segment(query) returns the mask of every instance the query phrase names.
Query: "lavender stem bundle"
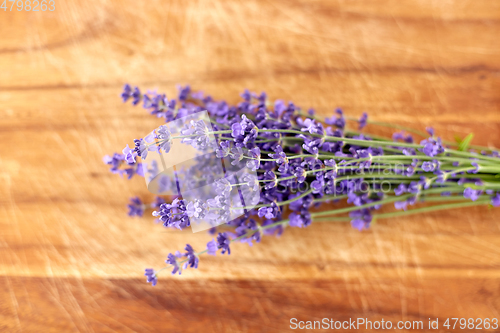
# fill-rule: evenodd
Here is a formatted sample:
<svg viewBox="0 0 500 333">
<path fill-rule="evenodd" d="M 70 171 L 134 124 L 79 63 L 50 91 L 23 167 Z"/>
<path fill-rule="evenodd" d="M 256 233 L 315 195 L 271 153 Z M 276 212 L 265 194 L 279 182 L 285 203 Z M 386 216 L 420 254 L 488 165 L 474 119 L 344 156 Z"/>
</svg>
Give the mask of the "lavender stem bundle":
<svg viewBox="0 0 500 333">
<path fill-rule="evenodd" d="M 198 253 L 187 243 L 184 252 L 177 251 L 168 255 L 165 267 L 158 270 L 145 269 L 146 280 L 156 286 L 158 274 L 165 269 L 171 269 L 172 274 L 180 273 L 187 268 L 197 268 L 201 254 L 230 254 L 232 242 L 260 242 L 262 236 L 281 235 L 286 227 L 307 227 L 313 222 L 349 222 L 358 230 L 368 229 L 374 220 L 440 210 L 482 205 L 500 206 L 500 155 L 497 149 L 471 145 L 472 134 L 457 142 L 442 141 L 431 127 L 422 132 L 396 125 L 369 121 L 365 112 L 360 119 L 346 118 L 341 109 L 337 109 L 332 117 L 323 119 L 315 115 L 313 108 L 305 111 L 291 102 L 276 101 L 271 104 L 265 93 L 257 94 L 246 91 L 241 94 L 242 102 L 231 106 L 225 101 L 216 101 L 200 92 L 192 92 L 189 86 L 180 88 L 178 99 L 169 99 L 163 94 L 152 92 L 142 93 L 126 84 L 121 95 L 124 102 L 131 100 L 133 105 L 141 103 L 152 115 L 163 119 L 166 123 L 204 111 L 208 112 L 212 129 L 195 120 L 178 133 L 171 133 L 167 126 L 160 126 L 154 134 L 154 140 L 146 137 L 134 140 L 135 145 L 132 149 L 127 145 L 123 152 L 104 157 L 104 162 L 111 166 L 110 171 L 131 178 L 135 175 L 145 176 L 142 160 L 155 151 L 168 153 L 172 145 L 187 144 L 201 151 L 209 145 L 209 137 L 216 137 L 216 157 L 226 159 L 233 165 L 243 164 L 257 175 L 248 174 L 234 184 L 227 177 L 216 181 L 217 194 L 207 200 L 185 200 L 180 194 L 168 202 L 162 197 L 157 197 L 155 202 L 146 205 L 138 198 L 130 199 L 129 216 L 141 216 L 152 207 L 152 213 L 165 227 L 183 229 L 202 217 L 220 221 L 235 212 L 242 216 L 223 224 L 217 223 L 209 231 L 214 238 Z M 237 187 L 239 191 L 260 193 L 258 204 L 250 206 L 232 206 L 228 196 L 230 190 Z M 399 129 L 391 139 L 362 132 L 367 124 Z M 203 180 L 211 173 L 200 169 L 199 174 L 183 176 Z M 376 213 L 381 207 L 394 205 L 396 212 Z M 423 137 L 421 143 L 415 143 L 412 134 Z M 178 180 L 170 179 L 171 187 Z"/>
</svg>

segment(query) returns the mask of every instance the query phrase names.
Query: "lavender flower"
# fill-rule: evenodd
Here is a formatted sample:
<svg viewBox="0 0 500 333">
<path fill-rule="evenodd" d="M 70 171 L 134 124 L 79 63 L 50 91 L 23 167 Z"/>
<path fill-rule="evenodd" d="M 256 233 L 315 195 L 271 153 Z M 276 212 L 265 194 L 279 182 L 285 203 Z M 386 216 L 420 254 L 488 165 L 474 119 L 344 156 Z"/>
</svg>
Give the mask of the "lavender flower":
<svg viewBox="0 0 500 333">
<path fill-rule="evenodd" d="M 193 202 L 189 202 L 186 206 L 186 212 L 187 216 L 191 218 L 193 217 L 197 219 L 201 219 L 205 217 L 207 207 L 204 203 L 197 199 L 196 198 Z"/>
<path fill-rule="evenodd" d="M 310 133 L 311 134 L 322 134 L 323 130 L 321 124 L 319 124 L 314 120 L 308 118 L 306 119 L 305 119 L 303 123 L 303 127 L 301 130 L 301 131 L 305 131 Z"/>
<path fill-rule="evenodd" d="M 246 102 L 250 102 L 251 98 L 251 96 L 250 92 L 246 89 L 245 90 L 241 95 L 241 96 Z"/>
<path fill-rule="evenodd" d="M 492 198 L 491 202 L 492 206 L 496 207 L 500 207 L 500 193 L 498 193 L 493 197 Z"/>
<path fill-rule="evenodd" d="M 172 275 L 176 274 L 178 271 L 180 276 L 181 272 L 181 270 L 175 254 L 169 253 L 167 257 L 166 263 L 171 265 L 173 267 L 172 271 Z"/>
<path fill-rule="evenodd" d="M 171 145 L 171 135 L 170 131 L 166 125 L 163 125 L 158 128 L 157 133 L 157 139 L 160 141 L 158 145 L 162 149 L 163 149 L 164 153 L 168 153 L 170 151 Z"/>
<path fill-rule="evenodd" d="M 293 175 L 294 174 L 296 178 L 299 183 L 303 183 L 305 180 L 307 175 L 305 169 L 301 167 L 297 167 L 294 171 Z"/>
<path fill-rule="evenodd" d="M 130 85 L 129 84 L 125 84 L 123 90 L 122 94 L 121 92 L 121 97 L 123 101 L 123 102 L 127 102 L 130 97 L 131 97 L 132 93 L 132 89 Z"/>
<path fill-rule="evenodd" d="M 274 202 L 272 202 L 270 207 L 262 207 L 258 209 L 258 216 L 260 217 L 264 217 L 268 219 L 273 219 L 279 216 L 280 214 L 280 210 L 276 203 Z"/>
<path fill-rule="evenodd" d="M 465 198 L 468 198 L 472 200 L 472 201 L 476 201 L 479 197 L 481 193 L 481 191 L 472 189 L 472 188 L 469 187 L 464 190 L 464 194 L 463 194 Z"/>
<path fill-rule="evenodd" d="M 289 217 L 290 220 L 289 225 L 292 227 L 298 227 L 300 228 L 309 226 L 312 222 L 312 219 L 310 214 L 307 210 L 303 210 L 299 213 L 291 213 Z"/>
<path fill-rule="evenodd" d="M 400 184 L 395 190 L 394 192 L 396 196 L 399 196 L 407 192 L 408 190 L 407 186 L 404 184 Z"/>
<path fill-rule="evenodd" d="M 278 164 L 283 164 L 288 162 L 288 161 L 287 157 L 282 148 L 280 145 L 277 145 L 274 149 L 275 153 L 273 154 L 268 154 L 271 158 L 276 159 Z"/>
<path fill-rule="evenodd" d="M 408 203 L 408 201 L 398 201 L 396 202 L 395 203 L 395 208 L 398 210 L 406 210 Z"/>
<path fill-rule="evenodd" d="M 224 158 L 228 156 L 230 152 L 230 141 L 221 141 L 219 145 L 221 146 L 217 148 L 216 152 L 216 156 L 219 158 Z"/>
<path fill-rule="evenodd" d="M 442 145 L 440 137 L 435 140 L 435 139 L 431 137 L 429 139 L 421 141 L 421 145 L 423 145 L 423 148 L 419 151 L 421 151 L 428 156 L 433 157 L 443 153 L 444 152 L 444 148 Z"/>
<path fill-rule="evenodd" d="M 359 211 L 355 211 L 350 214 L 350 215 L 353 219 L 351 221 L 351 225 L 352 227 L 361 231 L 365 229 L 368 229 L 372 220 L 372 217 L 369 211 L 363 210 Z"/>
<path fill-rule="evenodd" d="M 292 102 L 270 101 L 265 93 L 258 94 L 245 90 L 239 103 L 232 105 L 224 101 L 218 101 L 202 92 L 192 91 L 189 86 L 180 87 L 177 98 L 168 98 L 165 94 L 149 91 L 142 93 L 138 88 L 125 84 L 120 98 L 137 106 L 142 100 L 142 107 L 155 117 L 164 119 L 166 123 L 206 110 L 210 118 L 211 126 L 201 120 L 191 121 L 182 128 L 179 135 L 173 136 L 167 123 L 143 138 L 134 140 L 134 147 L 125 146 L 123 152 L 104 157 L 103 162 L 110 166 L 110 172 L 130 177 L 135 175 L 146 177 L 149 182 L 156 176 L 160 192 L 183 187 L 193 188 L 211 184 L 209 197 L 185 201 L 179 197 L 169 202 L 159 197 L 153 204 L 146 205 L 138 198 L 130 199 L 129 216 L 142 216 L 147 207 L 154 208 L 153 216 L 166 227 L 181 229 L 191 226 L 191 221 L 202 219 L 214 225 L 230 220 L 225 226 L 228 232 L 220 232 L 220 226 L 210 228 L 210 234 L 218 236 L 207 243 L 205 250 L 197 254 L 188 243 L 183 252 L 170 253 L 166 260 L 175 275 L 184 269 L 198 267 L 201 253 L 216 255 L 217 251 L 230 254 L 230 243 L 236 241 L 251 245 L 265 236 L 280 236 L 287 226 L 303 228 L 309 226 L 317 216 L 325 215 L 325 211 L 316 211 L 327 203 L 334 205 L 331 214 L 348 213 L 352 227 L 361 230 L 368 229 L 380 208 L 393 202 L 400 216 L 412 211 L 411 206 L 431 194 L 433 204 L 439 205 L 438 199 L 447 196 L 456 199 L 462 196 L 482 205 L 485 200 L 477 200 L 484 194 L 491 199 L 492 206 L 500 207 L 499 181 L 495 181 L 496 170 L 495 159 L 500 160 L 498 152 L 485 149 L 480 153 L 454 149 L 435 135 L 433 128 L 426 129 L 430 136 L 416 145 L 412 136 L 403 131 L 394 134 L 391 140 L 372 139 L 369 134 L 356 134 L 346 130 L 346 119 L 341 109 L 336 109 L 333 115 L 322 122 L 312 109 L 303 109 Z M 199 168 L 177 169 L 174 178 L 161 173 L 160 167 L 156 161 L 146 162 L 149 153 L 169 152 L 176 139 L 199 150 Z M 209 162 L 206 151 L 213 146 L 217 158 L 230 158 L 230 164 L 223 160 L 223 172 L 231 172 L 225 177 L 216 177 L 221 170 Z M 239 202 L 244 195 L 260 192 L 258 209 L 241 209 Z M 148 282 L 156 285 L 158 272 L 149 268 L 144 272 Z M 368 123 L 368 115 L 364 113 L 357 121 L 361 131 Z M 233 173 L 246 167 L 257 174 Z M 338 201 L 347 202 L 347 207 L 336 206 Z M 242 211 L 242 216 L 235 218 L 232 213 Z M 394 196 L 404 196 L 395 202 Z M 468 162 L 475 168 L 467 169 Z M 388 191 L 384 191 L 384 185 L 389 185 Z"/>
<path fill-rule="evenodd" d="M 129 211 L 128 214 L 130 216 L 137 216 L 142 217 L 144 213 L 145 207 L 145 206 L 138 196 L 130 199 L 130 204 L 128 204 Z"/>
<path fill-rule="evenodd" d="M 187 261 L 185 264 L 184 269 L 188 267 L 195 268 L 195 269 L 198 268 L 199 259 L 191 245 L 187 244 L 185 248 L 186 251 L 185 256 L 187 257 Z"/>
<path fill-rule="evenodd" d="M 267 182 L 265 182 L 265 189 L 268 190 L 273 188 L 277 186 L 277 179 L 276 174 L 272 171 L 267 171 L 264 173 L 263 180 Z"/>
<path fill-rule="evenodd" d="M 338 117 L 331 117 L 330 119 L 328 118 L 325 119 L 325 123 L 329 125 L 333 125 L 339 128 L 340 129 L 344 129 L 346 123 L 345 119 L 343 115 L 343 111 L 339 108 L 338 108 L 334 111 L 337 113 Z"/>
<path fill-rule="evenodd" d="M 184 87 L 179 87 L 179 92 L 178 99 L 181 101 L 186 101 L 188 98 L 191 91 L 191 89 L 189 85 L 188 85 Z"/>
<path fill-rule="evenodd" d="M 230 249 L 229 244 L 230 246 L 230 241 L 226 233 L 219 233 L 217 237 L 217 242 L 218 248 L 222 249 L 221 252 L 221 254 L 225 254 L 227 252 L 229 256 L 230 254 Z"/>
<path fill-rule="evenodd" d="M 181 131 L 181 135 L 188 137 L 182 139 L 182 143 L 190 144 L 195 148 L 199 150 L 205 150 L 208 146 L 210 142 L 209 131 L 203 120 L 199 120 L 197 121 L 191 120 L 189 125 L 188 125 L 183 129 Z"/>
<path fill-rule="evenodd" d="M 143 159 L 146 159 L 147 157 L 148 151 L 148 147 L 144 139 L 134 139 L 135 147 L 134 149 L 138 156 L 139 156 Z"/>
<path fill-rule="evenodd" d="M 133 164 L 136 162 L 135 158 L 137 155 L 136 151 L 130 148 L 128 144 L 127 144 L 123 151 L 122 151 L 128 164 Z"/>
<path fill-rule="evenodd" d="M 427 161 L 422 164 L 422 169 L 427 172 L 435 171 L 434 170 L 435 166 L 434 165 L 432 162 Z"/>
<path fill-rule="evenodd" d="M 243 160 L 244 156 L 245 156 L 243 151 L 241 147 L 235 147 L 231 148 L 231 156 L 233 160 L 231 163 L 231 164 L 235 166 L 238 165 L 239 162 Z"/>
<path fill-rule="evenodd" d="M 235 138 L 240 137 L 244 135 L 244 130 L 240 123 L 233 123 L 231 127 L 232 131 L 231 135 Z"/>
<path fill-rule="evenodd" d="M 367 124 L 368 116 L 368 115 L 366 112 L 364 113 L 363 114 L 359 120 L 359 130 L 363 129 Z"/>
<path fill-rule="evenodd" d="M 224 196 L 228 195 L 231 191 L 232 190 L 232 186 L 230 182 L 227 178 L 222 178 L 220 179 L 216 180 L 214 184 L 216 193 L 220 195 Z"/>
<path fill-rule="evenodd" d="M 149 268 L 147 269 L 145 269 L 145 274 L 144 274 L 147 278 L 147 283 L 151 283 L 153 285 L 151 286 L 156 286 L 158 280 L 157 279 L 156 273 L 153 269 Z"/>
<path fill-rule="evenodd" d="M 250 170 L 255 171 L 260 167 L 260 163 L 261 153 L 259 148 L 257 147 L 255 147 L 249 150 L 249 157 L 252 158 L 248 161 L 247 161 L 246 165 Z"/>
<path fill-rule="evenodd" d="M 207 252 L 209 255 L 213 255 L 215 256 L 217 252 L 218 248 L 218 243 L 214 240 L 213 239 L 207 243 Z"/>
<path fill-rule="evenodd" d="M 138 87 L 135 87 L 131 95 L 129 96 L 133 99 L 132 103 L 133 105 L 137 105 L 141 100 L 142 96 L 140 91 Z"/>
<path fill-rule="evenodd" d="M 311 186 L 313 193 L 318 194 L 318 193 L 322 193 L 324 188 L 325 184 L 324 178 L 320 175 L 316 180 L 312 181 Z"/>
<path fill-rule="evenodd" d="M 257 177 L 253 175 L 249 174 L 245 174 L 242 178 L 242 181 L 246 184 L 242 187 L 246 190 L 250 190 L 249 191 L 255 192 L 259 191 L 260 187 L 259 185 L 259 181 Z"/>
</svg>

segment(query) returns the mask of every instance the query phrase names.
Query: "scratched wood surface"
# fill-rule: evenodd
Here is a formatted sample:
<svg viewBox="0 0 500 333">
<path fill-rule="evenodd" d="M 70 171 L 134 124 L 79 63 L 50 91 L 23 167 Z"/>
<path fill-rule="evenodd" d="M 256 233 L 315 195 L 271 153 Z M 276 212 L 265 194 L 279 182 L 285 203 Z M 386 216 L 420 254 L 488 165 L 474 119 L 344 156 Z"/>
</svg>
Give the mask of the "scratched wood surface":
<svg viewBox="0 0 500 333">
<path fill-rule="evenodd" d="M 124 82 L 173 94 L 176 84 L 187 84 L 234 103 L 243 89 L 266 90 L 272 99 L 280 98 L 315 108 L 324 116 L 339 106 L 355 117 L 367 110 L 372 118 L 421 128 L 432 124 L 440 135 L 449 139 L 475 132 L 475 144 L 500 146 L 500 1 L 367 0 L 361 1 L 226 1 L 56 1 L 55 12 L 0 12 L 0 332 L 287 332 L 290 318 L 305 320 L 364 318 L 372 320 L 427 320 L 431 318 L 500 318 L 500 212 L 486 209 L 457 210 L 380 222 L 362 234 L 340 223 L 318 223 L 304 230 L 288 230 L 280 239 L 265 239 L 254 247 L 235 244 L 231 256 L 203 257 L 199 268 L 179 277 L 161 276 L 157 288 L 147 285 L 142 275 L 144 267 L 161 267 L 166 255 L 188 243 L 199 249 L 209 240 L 205 233 L 165 231 L 150 218 L 137 219 L 126 217 L 127 198 L 138 194 L 144 200 L 152 199 L 141 179 L 127 181 L 109 173 L 100 159 L 158 126 L 158 120 L 148 116 L 143 109 L 121 104 L 118 95 Z M 392 132 L 369 127 L 373 131 L 388 135 Z"/>
</svg>

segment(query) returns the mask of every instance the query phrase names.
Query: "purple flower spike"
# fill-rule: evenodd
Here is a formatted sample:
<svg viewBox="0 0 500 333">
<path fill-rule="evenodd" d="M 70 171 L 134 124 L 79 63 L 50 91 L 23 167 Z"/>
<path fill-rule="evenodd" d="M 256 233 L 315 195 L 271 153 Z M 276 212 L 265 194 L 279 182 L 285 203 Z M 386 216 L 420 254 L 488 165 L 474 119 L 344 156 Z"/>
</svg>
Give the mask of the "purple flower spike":
<svg viewBox="0 0 500 333">
<path fill-rule="evenodd" d="M 158 128 L 157 133 L 157 137 L 160 142 L 158 144 L 161 149 L 163 149 L 165 153 L 169 153 L 171 146 L 171 133 L 167 126 L 166 125 L 162 125 Z"/>
<path fill-rule="evenodd" d="M 424 146 L 421 150 L 424 153 L 428 156 L 433 157 L 444 152 L 445 151 L 440 138 L 434 139 L 436 138 L 432 137 L 431 138 L 424 140 L 422 140 L 420 144 Z"/>
<path fill-rule="evenodd" d="M 313 180 L 311 184 L 312 192 L 316 194 L 321 193 L 322 193 L 324 188 L 325 184 L 323 177 L 317 177 L 320 179 Z"/>
<path fill-rule="evenodd" d="M 142 217 L 144 213 L 145 207 L 145 206 L 142 202 L 139 197 L 135 197 L 130 199 L 130 204 L 128 204 L 128 206 L 129 210 L 128 215 L 132 217 L 133 216 L 137 216 Z"/>
<path fill-rule="evenodd" d="M 231 192 L 232 188 L 232 186 L 230 182 L 227 178 L 222 178 L 214 182 L 215 186 L 215 190 L 218 195 L 226 196 L 227 195 Z"/>
<path fill-rule="evenodd" d="M 259 181 L 257 177 L 253 175 L 249 174 L 245 174 L 242 179 L 242 180 L 245 184 L 243 185 L 243 189 L 249 190 L 253 192 L 257 192 L 260 188 Z"/>
<path fill-rule="evenodd" d="M 123 102 L 127 102 L 130 97 L 131 97 L 132 93 L 132 89 L 130 85 L 129 84 L 125 84 L 123 90 L 122 94 L 121 92 L 121 97 L 123 101 Z"/>
<path fill-rule="evenodd" d="M 217 252 L 218 248 L 217 242 L 216 241 L 212 239 L 211 241 L 207 243 L 207 254 L 215 256 Z"/>
<path fill-rule="evenodd" d="M 220 146 L 221 147 L 217 148 L 216 153 L 217 158 L 224 158 L 228 156 L 230 152 L 230 141 L 222 141 L 220 142 Z"/>
<path fill-rule="evenodd" d="M 219 233 L 217 237 L 218 248 L 222 249 L 221 254 L 225 254 L 227 252 L 228 255 L 230 255 L 230 246 L 229 248 L 230 242 L 231 242 L 226 233 Z"/>
<path fill-rule="evenodd" d="M 141 100 L 142 96 L 140 91 L 138 87 L 135 87 L 131 95 L 132 99 L 133 99 L 132 102 L 133 105 L 137 105 Z"/>
<path fill-rule="evenodd" d="M 289 219 L 290 220 L 289 225 L 292 227 L 298 227 L 300 228 L 309 226 L 312 222 L 312 220 L 310 214 L 307 210 L 303 210 L 299 213 L 301 214 L 295 213 L 296 212 L 290 214 Z"/>
<path fill-rule="evenodd" d="M 336 117 L 332 116 L 331 118 L 327 118 L 325 119 L 325 123 L 329 125 L 333 125 L 342 130 L 344 129 L 346 123 L 345 118 L 344 118 L 342 109 L 338 108 L 334 111 L 338 114 L 338 117 Z"/>
<path fill-rule="evenodd" d="M 180 86 L 178 87 L 179 91 L 178 99 L 181 101 L 186 101 L 188 98 L 191 91 L 191 89 L 189 85 L 187 85 L 184 87 Z"/>
<path fill-rule="evenodd" d="M 187 257 L 187 261 L 185 264 L 185 268 L 187 267 L 196 268 L 194 269 L 198 268 L 199 259 L 194 250 L 190 244 L 187 244 L 185 248 L 186 251 L 185 256 Z"/>
<path fill-rule="evenodd" d="M 303 183 L 305 181 L 307 174 L 306 176 L 306 171 L 301 167 L 297 167 L 294 171 L 294 176 L 296 176 L 298 183 Z"/>
<path fill-rule="evenodd" d="M 301 128 L 301 131 L 309 132 L 311 134 L 320 134 L 322 133 L 322 129 L 321 125 L 315 122 L 316 121 L 308 118 L 304 120 L 303 125 L 304 127 Z"/>
<path fill-rule="evenodd" d="M 369 229 L 369 223 L 362 219 L 353 219 L 351 222 L 351 226 L 354 228 L 359 230 L 360 231 L 364 230 L 365 229 Z"/>
<path fill-rule="evenodd" d="M 257 99 L 263 104 L 265 104 L 267 98 L 267 94 L 265 92 L 261 92 L 261 93 Z"/>
<path fill-rule="evenodd" d="M 238 164 L 244 157 L 244 153 L 241 147 L 234 147 L 230 149 L 232 154 L 231 157 L 234 160 L 230 163 L 233 165 L 238 165 Z"/>
<path fill-rule="evenodd" d="M 404 141 L 407 143 L 412 143 L 414 142 L 413 137 L 409 134 L 405 137 Z"/>
<path fill-rule="evenodd" d="M 365 111 L 361 117 L 358 122 L 359 122 L 359 130 L 363 129 L 367 124 L 368 116 L 368 115 Z"/>
<path fill-rule="evenodd" d="M 232 132 L 231 134 L 233 138 L 237 138 L 242 136 L 244 135 L 244 131 L 240 123 L 234 123 L 231 127 Z"/>
<path fill-rule="evenodd" d="M 199 120 L 197 121 L 191 120 L 189 125 L 185 124 L 185 127 L 181 130 L 181 134 L 187 136 L 189 135 L 190 137 L 183 138 L 181 142 L 186 143 L 191 145 L 195 148 L 199 150 L 203 150 L 207 148 L 210 142 L 209 130 L 203 120 Z"/>
<path fill-rule="evenodd" d="M 272 219 L 276 218 L 279 214 L 280 211 L 278 206 L 277 206 L 275 202 L 274 201 L 271 205 L 271 207 L 262 207 L 258 209 L 258 216 L 260 217 L 264 217 L 268 219 Z"/>
<path fill-rule="evenodd" d="M 145 269 L 145 274 L 144 274 L 147 278 L 147 283 L 151 283 L 153 285 L 151 286 L 156 286 L 157 282 L 157 278 L 156 273 L 153 269 L 149 268 L 147 269 Z"/>
<path fill-rule="evenodd" d="M 196 199 L 192 202 L 189 202 L 186 206 L 186 212 L 189 218 L 193 217 L 197 219 L 203 219 L 207 211 L 207 205 L 199 200 L 200 199 Z"/>
<path fill-rule="evenodd" d="M 172 271 L 172 275 L 176 274 L 178 271 L 180 276 L 181 273 L 181 270 L 178 264 L 177 258 L 174 254 L 170 253 L 169 253 L 167 258 L 166 263 L 172 265 L 173 269 Z"/>
<path fill-rule="evenodd" d="M 496 196 L 493 197 L 491 201 L 492 206 L 496 207 L 500 207 L 500 193 L 497 193 Z"/>
<path fill-rule="evenodd" d="M 372 217 L 369 209 L 363 209 L 362 210 L 354 211 L 350 213 L 350 217 L 354 218 L 351 222 L 351 226 L 361 231 L 364 229 L 368 229 L 372 220 Z"/>
<path fill-rule="evenodd" d="M 399 196 L 407 192 L 408 190 L 407 186 L 404 184 L 400 184 L 395 190 L 394 192 L 396 196 Z"/>
<path fill-rule="evenodd" d="M 393 141 L 404 140 L 404 132 L 402 131 L 400 132 L 395 132 L 393 135 Z"/>
<path fill-rule="evenodd" d="M 395 205 L 394 203 L 396 209 L 399 210 L 406 210 L 408 203 L 406 200 L 405 201 L 401 201 L 395 202 Z"/>
<path fill-rule="evenodd" d="M 134 149 L 138 156 L 139 156 L 143 159 L 146 159 L 147 157 L 148 152 L 148 148 L 146 143 L 144 139 L 140 138 L 142 139 L 135 139 L 134 141 L 135 147 Z"/>
<path fill-rule="evenodd" d="M 264 180 L 266 180 L 265 185 L 265 189 L 268 190 L 273 188 L 277 186 L 277 179 L 276 174 L 272 171 L 266 171 L 264 174 Z"/>
<path fill-rule="evenodd" d="M 268 154 L 271 158 L 276 159 L 278 164 L 283 164 L 287 162 L 289 162 L 288 161 L 287 157 L 282 148 L 280 145 L 277 145 L 274 150 L 276 152 L 273 154 Z"/>
<path fill-rule="evenodd" d="M 251 100 L 251 94 L 248 89 L 244 89 L 246 90 L 240 95 L 246 102 L 250 102 Z"/>
<path fill-rule="evenodd" d="M 132 164 L 136 163 L 135 157 L 137 156 L 135 149 L 131 149 L 128 144 L 127 145 L 122 151 L 125 156 L 125 160 L 126 160 L 128 164 Z"/>
<path fill-rule="evenodd" d="M 464 196 L 465 198 L 469 198 L 473 201 L 476 201 L 481 193 L 481 191 L 479 190 L 475 190 L 469 187 L 464 190 Z"/>
<path fill-rule="evenodd" d="M 434 170 L 435 166 L 434 165 L 432 162 L 428 161 L 427 161 L 422 164 L 422 169 L 427 172 L 435 171 Z"/>
<path fill-rule="evenodd" d="M 260 163 L 261 153 L 259 148 L 257 147 L 255 147 L 249 150 L 249 157 L 253 158 L 247 161 L 246 165 L 250 170 L 255 171 L 260 167 Z"/>
</svg>

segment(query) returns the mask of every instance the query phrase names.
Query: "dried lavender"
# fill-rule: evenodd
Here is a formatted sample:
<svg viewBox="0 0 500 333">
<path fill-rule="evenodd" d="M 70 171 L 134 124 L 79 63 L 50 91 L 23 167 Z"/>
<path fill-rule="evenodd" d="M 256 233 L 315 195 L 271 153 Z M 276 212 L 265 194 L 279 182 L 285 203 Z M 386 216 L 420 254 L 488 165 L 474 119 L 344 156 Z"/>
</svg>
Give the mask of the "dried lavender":
<svg viewBox="0 0 500 333">
<path fill-rule="evenodd" d="M 201 151 L 213 147 L 217 159 L 225 159 L 232 166 L 243 165 L 258 175 L 245 174 L 236 181 L 230 178 L 210 179 L 210 171 L 201 175 L 177 173 L 172 178 L 163 178 L 158 186 L 162 188 L 179 188 L 179 178 L 214 182 L 215 193 L 210 198 L 186 200 L 180 194 L 166 201 L 161 196 L 147 206 L 138 198 L 132 198 L 128 207 L 130 216 L 142 216 L 147 208 L 153 208 L 152 215 L 166 227 L 182 229 L 203 218 L 215 223 L 209 231 L 214 236 L 202 251 L 196 252 L 188 243 L 184 253 L 177 251 L 168 255 L 165 267 L 159 270 L 146 269 L 147 282 L 156 285 L 158 273 L 165 269 L 171 269 L 172 274 L 181 273 L 184 269 L 198 267 L 200 254 L 230 254 L 233 242 L 259 243 L 263 236 L 281 235 L 286 227 L 307 227 L 314 221 L 348 221 L 358 230 L 368 229 L 375 219 L 395 217 L 438 210 L 489 204 L 495 207 L 500 206 L 500 162 L 498 150 L 484 147 L 470 145 L 472 135 L 457 143 L 440 140 L 429 127 L 426 133 L 391 124 L 370 121 L 366 112 L 358 119 L 346 117 L 341 109 L 337 109 L 332 117 L 324 119 L 317 116 L 312 108 L 305 112 L 296 105 L 278 100 L 272 104 L 265 93 L 257 94 L 245 90 L 241 95 L 242 101 L 235 106 L 191 90 L 189 86 L 180 87 L 177 101 L 157 92 L 143 92 L 126 84 L 121 95 L 124 102 L 131 100 L 133 105 L 141 104 L 152 115 L 163 119 L 166 123 L 206 111 L 210 117 L 211 129 L 202 121 L 192 121 L 177 134 L 173 134 L 168 126 L 163 125 L 144 138 L 135 139 L 133 148 L 126 146 L 122 152 L 104 157 L 104 162 L 110 166 L 110 171 L 131 178 L 136 174 L 142 177 L 157 173 L 158 165 L 154 163 L 142 164 L 149 154 L 168 153 L 173 145 L 182 144 L 189 145 Z M 228 196 L 235 187 L 241 193 L 259 193 L 258 202 L 248 207 L 235 207 Z M 360 132 L 369 124 L 400 129 L 389 139 Z M 396 212 L 376 213 L 382 206 L 394 205 Z M 222 225 L 216 222 L 225 221 L 236 213 L 238 217 Z M 413 135 L 424 137 L 419 144 L 415 143 Z M 351 129 L 350 122 L 357 123 L 356 130 Z M 215 137 L 216 147 L 212 146 L 211 137 Z M 345 201 L 341 208 L 334 208 Z M 423 207 L 413 207 L 423 203 Z"/>
</svg>

